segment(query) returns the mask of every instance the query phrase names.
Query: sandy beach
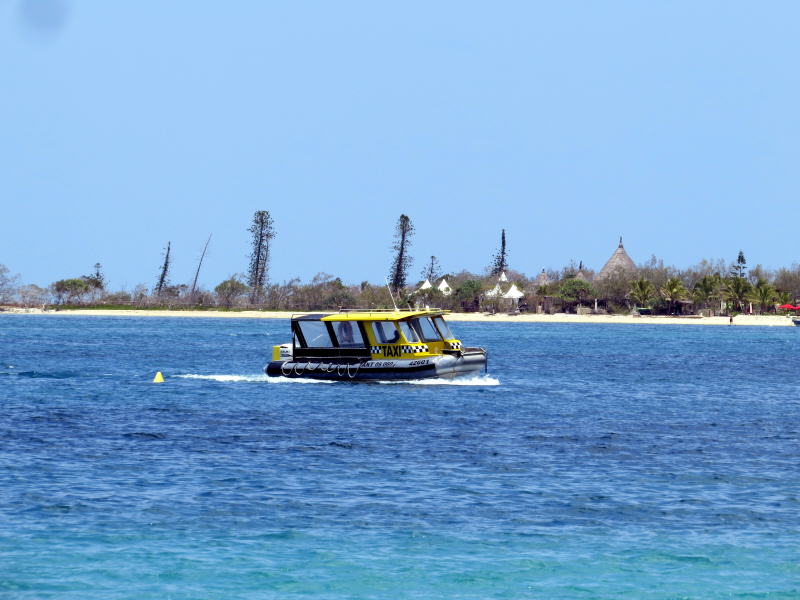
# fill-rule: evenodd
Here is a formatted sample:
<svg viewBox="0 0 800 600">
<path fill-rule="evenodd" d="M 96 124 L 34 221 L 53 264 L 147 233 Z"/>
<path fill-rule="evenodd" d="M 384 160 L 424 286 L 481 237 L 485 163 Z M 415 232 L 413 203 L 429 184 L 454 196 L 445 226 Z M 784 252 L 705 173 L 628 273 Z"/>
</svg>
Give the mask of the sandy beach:
<svg viewBox="0 0 800 600">
<path fill-rule="evenodd" d="M 448 317 L 449 321 L 472 322 L 562 323 L 589 324 L 626 324 L 707 325 L 730 326 L 729 317 L 693 317 L 610 315 L 582 315 L 559 313 L 551 315 L 522 313 L 517 315 L 477 313 L 451 313 Z M 50 310 L 4 307 L 0 314 L 26 314 L 46 316 L 56 315 L 61 316 L 165 317 L 194 318 L 243 318 L 266 319 L 289 319 L 293 315 L 304 313 L 281 311 L 233 311 L 119 310 Z M 738 315 L 733 320 L 733 326 L 793 326 L 793 322 L 788 316 L 778 315 Z"/>
</svg>

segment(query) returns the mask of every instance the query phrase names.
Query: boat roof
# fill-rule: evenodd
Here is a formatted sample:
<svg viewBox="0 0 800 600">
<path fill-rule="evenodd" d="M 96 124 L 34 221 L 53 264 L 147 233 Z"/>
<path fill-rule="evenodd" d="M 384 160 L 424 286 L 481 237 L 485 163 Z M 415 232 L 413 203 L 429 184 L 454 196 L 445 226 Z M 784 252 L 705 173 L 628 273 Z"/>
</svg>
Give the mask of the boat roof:
<svg viewBox="0 0 800 600">
<path fill-rule="evenodd" d="M 441 309 L 399 310 L 388 309 L 388 310 L 375 309 L 371 310 L 363 309 L 345 310 L 335 313 L 316 313 L 300 315 L 291 317 L 293 321 L 303 321 L 307 320 L 324 321 L 394 321 L 425 316 L 441 316 L 449 313 L 449 310 Z"/>
</svg>

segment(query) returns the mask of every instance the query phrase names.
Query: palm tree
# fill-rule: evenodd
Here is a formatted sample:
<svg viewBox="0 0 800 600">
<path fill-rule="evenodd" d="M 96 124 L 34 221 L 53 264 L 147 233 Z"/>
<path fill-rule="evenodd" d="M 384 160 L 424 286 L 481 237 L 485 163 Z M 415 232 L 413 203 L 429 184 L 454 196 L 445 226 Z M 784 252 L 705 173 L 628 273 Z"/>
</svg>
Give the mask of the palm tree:
<svg viewBox="0 0 800 600">
<path fill-rule="evenodd" d="M 706 275 L 699 281 L 695 283 L 692 292 L 692 296 L 695 303 L 700 305 L 704 308 L 707 308 L 710 301 L 715 298 L 718 290 L 718 282 L 717 278 L 711 275 Z"/>
<path fill-rule="evenodd" d="M 792 303 L 792 297 L 790 291 L 779 290 L 781 291 L 776 291 L 775 301 L 780 305 Z"/>
<path fill-rule="evenodd" d="M 675 304 L 686 297 L 687 291 L 680 279 L 676 277 L 671 277 L 660 290 L 660 293 L 669 304 L 669 310 L 670 314 L 674 313 Z"/>
<path fill-rule="evenodd" d="M 752 302 L 756 303 L 759 307 L 759 314 L 762 314 L 770 305 L 774 306 L 776 295 L 774 288 L 763 279 L 759 279 L 757 283 L 753 288 L 749 297 Z"/>
<path fill-rule="evenodd" d="M 630 298 L 639 306 L 647 308 L 656 297 L 656 291 L 654 286 L 648 279 L 641 278 L 632 282 L 629 293 Z"/>
<path fill-rule="evenodd" d="M 743 310 L 744 303 L 747 299 L 752 287 L 748 281 L 742 277 L 729 277 L 724 280 L 723 295 L 727 301 L 731 302 L 733 310 Z"/>
</svg>

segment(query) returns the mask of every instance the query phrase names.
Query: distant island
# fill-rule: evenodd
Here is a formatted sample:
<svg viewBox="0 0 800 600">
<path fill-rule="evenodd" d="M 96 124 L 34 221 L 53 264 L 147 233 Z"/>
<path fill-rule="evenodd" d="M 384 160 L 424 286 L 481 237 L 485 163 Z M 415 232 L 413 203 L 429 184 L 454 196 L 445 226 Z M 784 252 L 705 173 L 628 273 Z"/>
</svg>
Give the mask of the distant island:
<svg viewBox="0 0 800 600">
<path fill-rule="evenodd" d="M 234 275 L 208 290 L 197 284 L 203 259 L 201 255 L 192 283 L 171 283 L 169 242 L 165 247 L 162 264 L 152 287 L 141 284 L 130 290 L 109 290 L 100 263 L 95 264 L 91 274 L 57 280 L 46 288 L 25 283 L 6 266 L 0 263 L 0 304 L 7 309 L 67 310 L 168 311 L 333 311 L 349 307 L 372 308 L 435 306 L 461 313 L 528 315 L 604 315 L 729 317 L 740 315 L 793 316 L 800 293 L 800 264 L 771 271 L 758 265 L 749 268 L 743 250 L 731 262 L 704 259 L 685 269 L 668 266 L 654 256 L 637 265 L 625 250 L 622 237 L 602 268 L 596 273 L 577 261 L 556 270 L 543 269 L 532 276 L 511 268 L 505 229 L 501 232 L 499 248 L 482 274 L 466 271 L 443 273 L 436 256 L 428 257 L 418 279 L 410 281 L 412 223 L 408 216 L 401 215 L 395 228 L 395 241 L 387 285 L 368 282 L 348 284 L 332 274 L 318 273 L 309 283 L 295 279 L 282 283 L 270 283 L 268 276 L 270 249 L 275 233 L 269 211 L 256 211 L 250 229 L 252 252 L 247 275 Z"/>
</svg>

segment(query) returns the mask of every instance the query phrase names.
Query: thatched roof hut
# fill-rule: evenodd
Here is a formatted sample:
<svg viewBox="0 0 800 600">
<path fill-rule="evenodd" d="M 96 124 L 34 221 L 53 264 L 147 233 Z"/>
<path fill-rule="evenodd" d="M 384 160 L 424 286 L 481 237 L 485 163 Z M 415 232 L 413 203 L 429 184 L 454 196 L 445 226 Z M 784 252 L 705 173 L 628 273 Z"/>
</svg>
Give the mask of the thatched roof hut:
<svg viewBox="0 0 800 600">
<path fill-rule="evenodd" d="M 619 245 L 612 255 L 600 271 L 597 277 L 599 279 L 603 279 L 614 276 L 632 276 L 636 274 L 637 270 L 636 265 L 624 249 L 622 237 L 620 237 Z"/>
<path fill-rule="evenodd" d="M 541 287 L 549 285 L 551 281 L 543 268 L 541 272 L 537 277 L 534 282 L 536 287 Z"/>
</svg>

